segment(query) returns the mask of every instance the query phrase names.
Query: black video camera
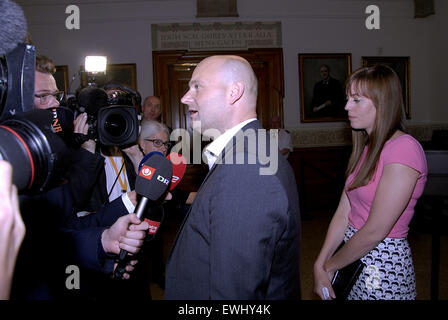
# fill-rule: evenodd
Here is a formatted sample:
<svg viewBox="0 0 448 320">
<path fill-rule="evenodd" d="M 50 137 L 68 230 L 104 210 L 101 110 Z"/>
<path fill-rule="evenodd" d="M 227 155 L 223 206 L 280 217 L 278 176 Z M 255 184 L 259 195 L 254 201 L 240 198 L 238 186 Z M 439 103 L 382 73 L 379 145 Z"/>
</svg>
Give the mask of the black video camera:
<svg viewBox="0 0 448 320">
<path fill-rule="evenodd" d="M 75 112 L 75 117 L 79 114 L 86 112 L 88 117 L 87 122 L 89 126 L 88 133 L 84 140 L 93 139 L 99 141 L 102 146 L 117 146 L 121 147 L 134 144 L 138 140 L 139 128 L 137 111 L 134 105 L 139 104 L 141 100 L 140 95 L 136 92 L 128 88 L 121 86 L 115 85 L 102 88 L 94 86 L 85 87 L 79 90 L 75 97 L 67 99 L 67 106 Z"/>
<path fill-rule="evenodd" d="M 0 55 L 0 121 L 8 116 L 12 116 L 19 113 L 32 110 L 33 109 L 34 93 L 35 59 L 35 48 L 34 46 L 21 43 L 13 50 L 4 55 Z"/>
<path fill-rule="evenodd" d="M 13 167 L 13 182 L 21 193 L 39 193 L 51 187 L 57 183 L 61 174 L 69 164 L 69 154 L 66 141 L 72 139 L 73 127 L 73 113 L 67 108 L 56 108 L 44 110 L 34 110 L 35 47 L 27 44 L 18 44 L 16 48 L 4 55 L 0 56 L 0 159 L 10 162 Z"/>
</svg>

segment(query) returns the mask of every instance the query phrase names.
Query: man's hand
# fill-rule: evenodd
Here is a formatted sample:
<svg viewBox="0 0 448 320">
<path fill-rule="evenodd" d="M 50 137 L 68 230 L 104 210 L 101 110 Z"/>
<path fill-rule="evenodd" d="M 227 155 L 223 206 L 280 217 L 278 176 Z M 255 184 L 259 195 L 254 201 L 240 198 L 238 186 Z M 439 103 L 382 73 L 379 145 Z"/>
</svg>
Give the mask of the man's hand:
<svg viewBox="0 0 448 320">
<path fill-rule="evenodd" d="M 87 135 L 88 133 L 88 129 L 89 127 L 87 121 L 87 113 L 83 112 L 85 113 L 80 114 L 73 122 L 74 126 L 74 133 L 77 133 Z M 90 139 L 83 143 L 81 147 L 91 152 L 91 153 L 95 153 L 96 144 L 94 140 Z"/>
<path fill-rule="evenodd" d="M 135 267 L 135 266 L 138 262 L 138 260 L 131 260 L 127 265 L 125 269 L 127 271 L 123 274 L 122 278 L 126 280 L 128 280 L 130 278 L 131 274 Z M 116 268 L 118 264 L 118 263 L 115 263 L 114 266 L 114 273 Z"/>
<path fill-rule="evenodd" d="M 146 222 L 141 222 L 134 213 L 120 217 L 109 229 L 107 229 L 103 232 L 101 240 L 105 252 L 110 253 L 119 254 L 121 249 L 123 249 L 132 254 L 137 254 L 143 244 L 146 233 L 145 231 L 149 228 L 149 224 Z"/>
<path fill-rule="evenodd" d="M 322 109 L 332 104 L 331 100 L 327 100 L 327 101 L 317 107 L 315 107 L 311 110 L 313 110 L 313 112 L 317 112 Z"/>
<path fill-rule="evenodd" d="M 25 234 L 25 227 L 19 209 L 17 191 L 16 187 L 12 183 L 12 167 L 8 162 L 1 160 L 0 163 L 0 271 L 0 300 L 8 299 L 11 285 L 12 277 L 18 252 Z"/>
<path fill-rule="evenodd" d="M 126 250 L 129 254 L 134 255 L 139 252 L 143 244 L 149 225 L 147 222 L 141 222 L 134 213 L 119 218 L 110 228 L 105 230 L 102 235 L 102 244 L 105 251 L 109 253 L 119 254 L 121 249 Z M 123 275 L 124 279 L 130 279 L 130 273 L 134 270 L 134 266 L 137 264 L 138 260 L 131 260 L 127 265 L 125 269 L 126 271 Z M 117 262 L 114 265 L 114 271 L 117 266 Z"/>
</svg>

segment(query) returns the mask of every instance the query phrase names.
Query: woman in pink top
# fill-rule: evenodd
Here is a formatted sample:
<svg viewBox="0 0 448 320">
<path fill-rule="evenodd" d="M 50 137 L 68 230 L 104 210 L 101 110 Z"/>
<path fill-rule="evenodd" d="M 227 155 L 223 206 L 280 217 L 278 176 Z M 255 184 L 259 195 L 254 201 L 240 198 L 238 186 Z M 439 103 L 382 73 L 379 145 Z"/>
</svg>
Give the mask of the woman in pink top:
<svg viewBox="0 0 448 320">
<path fill-rule="evenodd" d="M 415 204 L 422 193 L 426 182 L 427 168 L 425 154 L 420 144 L 412 137 L 404 132 L 402 121 L 402 91 L 398 77 L 392 69 L 386 66 L 378 65 L 359 69 L 352 74 L 347 85 L 348 102 L 345 107 L 352 127 L 353 147 L 346 174 L 347 180 L 337 209 L 332 219 L 321 251 L 314 265 L 315 292 L 322 298 L 327 298 L 324 293 L 328 291 L 330 299 L 337 298 L 330 283 L 335 272 L 361 258 L 365 266 L 346 299 L 367 300 L 416 299 L 415 277 L 410 248 L 407 239 L 408 225 L 414 213 Z M 345 244 L 336 252 L 343 240 Z"/>
</svg>

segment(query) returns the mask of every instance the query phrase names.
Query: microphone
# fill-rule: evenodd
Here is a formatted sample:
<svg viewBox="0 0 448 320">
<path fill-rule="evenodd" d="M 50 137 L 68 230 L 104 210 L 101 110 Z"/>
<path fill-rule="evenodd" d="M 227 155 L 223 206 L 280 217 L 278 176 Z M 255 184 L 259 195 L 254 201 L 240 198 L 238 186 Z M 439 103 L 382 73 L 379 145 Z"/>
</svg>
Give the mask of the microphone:
<svg viewBox="0 0 448 320">
<path fill-rule="evenodd" d="M 161 154 L 154 152 L 143 164 L 136 179 L 135 186 L 135 190 L 137 194 L 142 196 L 138 203 L 134 213 L 141 220 L 146 209 L 150 201 L 157 201 L 166 191 L 172 178 L 172 163 Z M 118 264 L 114 273 L 114 277 L 120 280 L 125 272 L 126 263 L 127 263 L 126 259 L 128 252 L 122 249 L 120 252 Z"/>
<path fill-rule="evenodd" d="M 152 156 L 155 154 L 157 154 L 163 157 L 165 156 L 160 152 L 158 151 L 153 151 L 145 155 L 144 156 L 140 162 L 138 169 L 138 172 L 140 172 L 142 167 L 147 160 Z M 140 151 L 143 153 L 143 150 Z"/>
<path fill-rule="evenodd" d="M 169 191 L 173 190 L 179 183 L 185 174 L 187 161 L 186 162 L 186 158 L 179 154 L 172 151 L 166 158 L 171 162 L 173 170 L 172 173 L 172 177 L 171 182 L 169 187 Z M 140 172 L 141 168 L 145 161 L 155 154 L 164 155 L 158 151 L 152 151 L 143 157 L 139 165 L 138 171 Z"/>
<path fill-rule="evenodd" d="M 167 158 L 171 162 L 173 167 L 173 171 L 171 183 L 169 189 L 170 191 L 174 189 L 179 183 L 185 174 L 186 168 L 187 163 L 186 158 L 179 154 L 173 152 L 168 155 Z"/>
<path fill-rule="evenodd" d="M 24 41 L 27 31 L 27 23 L 23 12 L 19 5 L 12 1 L 8 0 L 2 0 L 0 3 L 0 55 L 6 54 L 13 50 L 18 44 Z"/>
<path fill-rule="evenodd" d="M 187 161 L 182 155 L 175 153 L 170 153 L 166 158 L 171 161 L 172 167 L 172 177 L 171 182 L 169 187 L 169 191 L 173 190 L 179 183 L 183 177 L 186 170 L 186 165 Z M 152 240 L 155 236 L 163 220 L 164 212 L 163 208 L 159 208 L 153 207 L 150 211 L 147 218 L 143 219 L 149 224 L 148 235 L 152 237 L 145 240 L 148 241 Z M 162 154 L 157 152 L 151 152 L 147 156 L 155 153 Z"/>
<path fill-rule="evenodd" d="M 159 153 L 154 153 L 142 166 L 136 179 L 135 188 L 136 193 L 143 196 L 137 205 L 135 213 L 139 219 L 141 219 L 148 201 L 150 200 L 154 201 L 160 198 L 168 188 L 170 181 L 172 178 L 172 166 L 171 162 Z"/>
</svg>

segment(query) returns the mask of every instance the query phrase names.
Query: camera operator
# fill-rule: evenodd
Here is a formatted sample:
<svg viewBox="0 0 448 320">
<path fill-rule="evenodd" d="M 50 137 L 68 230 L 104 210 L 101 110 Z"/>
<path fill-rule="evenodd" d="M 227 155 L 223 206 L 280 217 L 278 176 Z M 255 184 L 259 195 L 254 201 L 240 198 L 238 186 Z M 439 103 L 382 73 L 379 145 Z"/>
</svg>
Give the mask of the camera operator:
<svg viewBox="0 0 448 320">
<path fill-rule="evenodd" d="M 98 210 L 101 206 L 114 200 L 119 197 L 123 196 L 129 191 L 133 190 L 139 164 L 144 155 L 142 152 L 133 145 L 105 145 L 98 141 L 96 142 L 91 139 L 82 144 L 82 148 L 100 156 L 103 161 L 104 165 L 92 178 L 93 182 L 88 193 L 89 195 L 85 202 L 80 204 L 78 216 L 82 216 Z M 109 87 L 104 91 L 107 96 L 109 101 L 119 99 L 122 97 L 124 101 L 119 104 L 132 106 L 130 99 L 124 99 L 128 94 L 122 87 Z M 87 115 L 83 113 L 84 116 L 80 119 L 75 120 L 75 130 L 86 132 L 88 131 Z"/>
<path fill-rule="evenodd" d="M 84 202 L 90 197 L 89 186 L 93 185 L 92 181 L 94 181 L 104 165 L 102 157 L 95 153 L 95 143 L 91 138 L 82 144 L 82 148 L 77 149 L 73 154 L 73 162 L 67 175 L 71 194 L 75 207 Z M 43 55 L 36 55 L 36 61 L 34 103 L 34 109 L 45 109 L 58 107 L 64 96 L 64 92 L 58 90 L 53 74 L 55 73 L 56 69 L 51 59 Z M 87 118 L 87 113 L 80 113 L 73 122 L 74 126 L 74 133 L 80 136 L 86 135 L 88 131 Z"/>
<path fill-rule="evenodd" d="M 56 71 L 56 69 L 51 59 L 45 56 L 41 55 L 36 55 L 36 62 L 34 94 L 34 109 L 46 109 L 56 107 L 58 107 L 60 103 L 64 96 L 64 92 L 58 90 L 55 79 L 53 75 Z"/>
<path fill-rule="evenodd" d="M 1 160 L 0 163 L 0 270 L 3 270 L 0 273 L 0 300 L 5 300 L 9 298 L 11 283 L 17 255 L 25 233 L 25 227 L 19 210 L 18 203 L 17 191 L 14 185 L 12 185 L 12 167 L 8 162 Z"/>
</svg>

